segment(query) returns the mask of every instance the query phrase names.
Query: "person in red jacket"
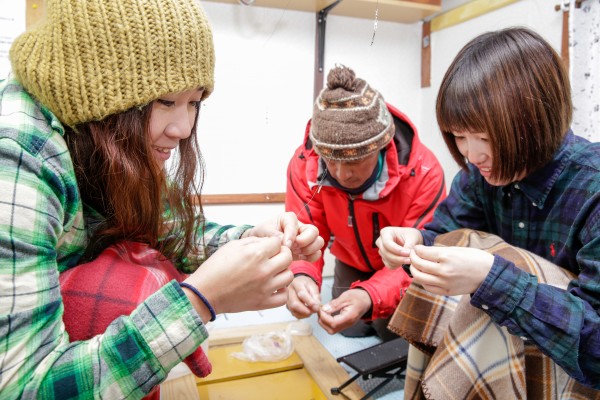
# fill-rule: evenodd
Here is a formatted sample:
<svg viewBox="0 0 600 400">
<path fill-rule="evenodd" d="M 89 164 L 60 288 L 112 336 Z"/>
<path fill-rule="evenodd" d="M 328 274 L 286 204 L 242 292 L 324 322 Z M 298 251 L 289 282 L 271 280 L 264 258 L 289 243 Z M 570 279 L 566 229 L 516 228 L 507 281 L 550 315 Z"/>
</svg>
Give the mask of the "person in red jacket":
<svg viewBox="0 0 600 400">
<path fill-rule="evenodd" d="M 303 143 L 295 152 L 288 166 L 286 198 L 286 210 L 296 213 L 301 222 L 315 224 L 326 243 L 333 242 L 329 250 L 335 257 L 334 279 L 331 302 L 321 306 L 320 293 L 324 261 L 322 256 L 317 262 L 297 261 L 292 263 L 291 268 L 295 277 L 289 288 L 287 307 L 296 318 L 304 318 L 318 312 L 319 323 L 330 335 L 339 332 L 346 336 L 367 336 L 376 334 L 386 341 L 396 337 L 386 326 L 412 279 L 401 269 L 391 270 L 385 267 L 375 244 L 381 229 L 388 226 L 400 226 L 420 228 L 432 219 L 435 208 L 446 196 L 443 170 L 433 153 L 419 141 L 416 128 L 407 116 L 384 101 L 380 93 L 363 80 L 357 77 L 352 69 L 338 65 L 328 73 L 327 86 L 316 99 L 312 120 L 308 122 Z"/>
</svg>

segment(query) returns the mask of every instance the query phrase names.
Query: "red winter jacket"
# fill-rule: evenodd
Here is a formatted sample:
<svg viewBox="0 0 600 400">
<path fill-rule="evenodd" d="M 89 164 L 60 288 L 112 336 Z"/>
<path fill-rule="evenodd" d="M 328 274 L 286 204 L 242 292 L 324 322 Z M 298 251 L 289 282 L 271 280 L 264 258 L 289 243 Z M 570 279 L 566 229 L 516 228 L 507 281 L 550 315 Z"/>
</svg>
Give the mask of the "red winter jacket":
<svg viewBox="0 0 600 400">
<path fill-rule="evenodd" d="M 296 213 L 300 221 L 314 224 L 327 244 L 334 237 L 330 251 L 339 260 L 359 270 L 374 273 L 368 280 L 353 283 L 351 288 L 359 287 L 369 292 L 373 305 L 371 319 L 384 318 L 393 313 L 411 280 L 402 269 L 390 270 L 384 266 L 375 243 L 382 228 L 389 226 L 400 226 L 420 228 L 432 219 L 435 208 L 446 196 L 443 170 L 433 153 L 419 141 L 416 128 L 406 115 L 388 104 L 388 108 L 394 117 L 395 135 L 387 148 L 383 170 L 376 183 L 360 195 L 352 196 L 344 191 L 327 184 L 327 179 L 319 189 L 319 174 L 323 172 L 319 167 L 319 157 L 314 151 L 309 138 L 310 120 L 306 128 L 304 143 L 297 149 L 289 164 L 286 195 L 286 210 Z M 291 268 L 294 274 L 305 274 L 313 278 L 320 288 L 322 281 L 323 258 L 315 262 L 299 261 L 293 262 Z"/>
</svg>

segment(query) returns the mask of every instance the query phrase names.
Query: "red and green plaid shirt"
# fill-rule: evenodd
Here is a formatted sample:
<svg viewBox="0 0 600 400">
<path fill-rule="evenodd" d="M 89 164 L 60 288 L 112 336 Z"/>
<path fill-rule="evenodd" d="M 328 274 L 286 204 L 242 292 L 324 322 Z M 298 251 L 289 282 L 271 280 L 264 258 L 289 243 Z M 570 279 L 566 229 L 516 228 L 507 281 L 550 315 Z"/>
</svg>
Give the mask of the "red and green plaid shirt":
<svg viewBox="0 0 600 400">
<path fill-rule="evenodd" d="M 88 341 L 70 343 L 62 321 L 63 308 L 58 277 L 61 272 L 76 265 L 87 243 L 86 217 L 81 201 L 70 156 L 62 135 L 65 129 L 53 114 L 34 100 L 12 77 L 0 82 L 0 396 L 4 399 L 25 398 L 33 399 L 102 398 L 141 398 L 166 377 L 170 369 L 195 350 L 207 337 L 207 332 L 201 320 L 177 284 L 172 281 L 142 303 L 130 316 L 117 319 L 108 328 L 105 334 Z M 233 227 L 207 223 L 202 235 L 208 255 L 227 241 L 239 238 L 248 226 Z M 177 267 L 188 272 L 197 267 L 198 258 Z"/>
</svg>

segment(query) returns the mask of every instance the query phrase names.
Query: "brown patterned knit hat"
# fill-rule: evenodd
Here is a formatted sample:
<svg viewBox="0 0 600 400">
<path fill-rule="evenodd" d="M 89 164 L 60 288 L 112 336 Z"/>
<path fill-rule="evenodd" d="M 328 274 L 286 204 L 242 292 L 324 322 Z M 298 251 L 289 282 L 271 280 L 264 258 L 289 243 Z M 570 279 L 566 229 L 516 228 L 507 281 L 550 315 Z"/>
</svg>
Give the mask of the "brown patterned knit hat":
<svg viewBox="0 0 600 400">
<path fill-rule="evenodd" d="M 392 117 L 380 93 L 371 87 L 363 80 L 356 77 L 353 70 L 344 66 L 337 66 L 329 72 L 327 79 L 327 87 L 322 90 L 315 102 L 311 124 L 310 137 L 315 150 L 321 157 L 332 160 L 349 161 L 363 158 L 385 147 L 392 139 L 394 132 L 394 125 Z"/>
<path fill-rule="evenodd" d="M 163 95 L 201 87 L 205 89 L 204 98 L 209 95 L 214 85 L 214 55 L 212 33 L 206 17 L 197 0 L 47 0 L 47 18 L 40 24 L 18 37 L 11 46 L 10 55 L 13 72 L 25 88 L 52 111 L 63 123 L 73 126 L 127 110 L 135 106 L 142 106 Z"/>
</svg>

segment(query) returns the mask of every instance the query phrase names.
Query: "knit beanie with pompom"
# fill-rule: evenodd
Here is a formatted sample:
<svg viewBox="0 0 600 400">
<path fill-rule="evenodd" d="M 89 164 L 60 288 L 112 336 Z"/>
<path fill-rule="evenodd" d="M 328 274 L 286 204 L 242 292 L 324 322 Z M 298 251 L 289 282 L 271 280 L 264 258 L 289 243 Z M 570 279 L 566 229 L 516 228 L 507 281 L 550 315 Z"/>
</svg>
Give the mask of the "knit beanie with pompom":
<svg viewBox="0 0 600 400">
<path fill-rule="evenodd" d="M 26 90 L 47 107 L 64 123 L 70 126 L 101 119 L 137 106 L 142 106 L 164 95 L 204 87 L 204 98 L 210 94 L 214 85 L 214 55 L 212 33 L 205 14 L 197 0 L 47 0 L 47 14 L 45 20 L 16 39 L 9 50 L 13 72 Z"/>
<path fill-rule="evenodd" d="M 353 70 L 344 66 L 337 66 L 329 72 L 327 79 L 327 87 L 322 90 L 315 102 L 313 112 L 313 116 L 309 135 L 315 150 L 321 157 L 331 160 L 350 161 L 363 158 L 385 147 L 392 139 L 394 132 L 394 125 L 392 117 L 381 94 L 361 79 L 356 77 Z"/>
</svg>

